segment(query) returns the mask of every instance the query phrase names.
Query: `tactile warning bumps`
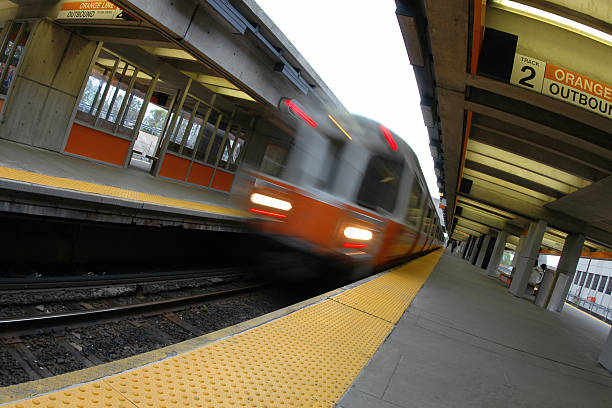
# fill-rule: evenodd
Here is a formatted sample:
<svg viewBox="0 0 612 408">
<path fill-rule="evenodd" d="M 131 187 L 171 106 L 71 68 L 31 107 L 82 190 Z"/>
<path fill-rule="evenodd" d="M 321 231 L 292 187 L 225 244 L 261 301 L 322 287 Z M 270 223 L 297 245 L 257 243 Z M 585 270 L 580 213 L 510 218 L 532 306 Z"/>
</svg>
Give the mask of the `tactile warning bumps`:
<svg viewBox="0 0 612 408">
<path fill-rule="evenodd" d="M 434 253 L 393 270 L 382 276 L 357 287 L 337 295 L 333 299 L 339 302 L 385 320 L 392 323 L 396 323 L 410 303 L 424 282 L 439 258 L 438 254 Z"/>
<path fill-rule="evenodd" d="M 399 268 L 363 285 L 346 291 L 350 296 L 337 296 L 236 335 L 183 354 L 79 387 L 53 393 L 15 404 L 10 404 L 2 408 L 59 407 L 63 406 L 144 408 L 275 407 L 332 407 L 350 385 L 393 327 L 392 323 L 368 311 L 378 312 L 387 317 L 392 315 L 390 308 L 405 304 L 421 286 L 440 256 L 434 254 L 426 257 L 413 269 Z M 354 303 L 354 306 L 341 303 L 337 298 Z M 386 303 L 384 296 L 393 299 Z M 368 284 L 367 290 L 359 289 Z"/>
<path fill-rule="evenodd" d="M 2 178 L 53 187 L 120 198 L 172 207 L 183 208 L 212 213 L 240 216 L 248 216 L 249 214 L 239 210 L 185 200 L 171 198 L 104 185 L 88 182 L 36 173 L 28 171 L 16 169 L 0 166 L 0 178 Z"/>
<path fill-rule="evenodd" d="M 17 408 L 55 408 L 59 407 L 82 408 L 135 408 L 137 407 L 124 396 L 117 392 L 109 385 L 103 381 L 95 382 L 75 387 L 65 390 L 38 397 L 34 399 L 28 400 L 7 405 L 6 407 Z"/>
</svg>

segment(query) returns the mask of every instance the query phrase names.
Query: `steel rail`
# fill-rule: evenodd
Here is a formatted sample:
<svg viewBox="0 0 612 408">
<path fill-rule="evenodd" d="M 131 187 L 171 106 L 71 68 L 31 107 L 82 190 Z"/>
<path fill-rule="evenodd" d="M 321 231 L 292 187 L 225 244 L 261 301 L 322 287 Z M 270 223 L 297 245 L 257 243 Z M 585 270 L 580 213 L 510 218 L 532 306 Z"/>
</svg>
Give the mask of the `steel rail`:
<svg viewBox="0 0 612 408">
<path fill-rule="evenodd" d="M 180 310 L 203 301 L 248 292 L 265 287 L 265 284 L 256 284 L 237 288 L 188 296 L 174 299 L 169 299 L 101 309 L 87 310 L 49 315 L 4 319 L 0 319 L 0 336 L 13 336 L 39 332 L 54 328 L 74 327 L 86 325 L 90 325 L 95 322 L 104 322 L 138 316 L 150 316 L 172 311 Z"/>
<path fill-rule="evenodd" d="M 222 268 L 218 269 L 190 271 L 126 274 L 84 276 L 64 277 L 30 278 L 4 278 L 0 279 L 0 290 L 8 291 L 63 288 L 80 288 L 102 286 L 118 286 L 128 284 L 149 283 L 154 282 L 173 281 L 196 278 L 222 278 L 242 275 L 246 272 L 233 272 L 237 268 Z"/>
</svg>

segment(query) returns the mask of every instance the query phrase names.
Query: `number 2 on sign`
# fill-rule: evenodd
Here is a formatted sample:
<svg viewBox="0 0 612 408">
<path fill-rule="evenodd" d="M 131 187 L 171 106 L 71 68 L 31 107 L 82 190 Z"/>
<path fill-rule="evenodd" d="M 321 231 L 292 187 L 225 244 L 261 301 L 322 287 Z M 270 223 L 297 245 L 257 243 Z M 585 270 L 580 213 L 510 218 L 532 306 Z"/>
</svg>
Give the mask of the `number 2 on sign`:
<svg viewBox="0 0 612 408">
<path fill-rule="evenodd" d="M 546 63 L 531 57 L 525 56 L 517 53 L 515 56 L 511 74 L 510 83 L 516 85 L 538 92 L 542 92 L 541 91 L 545 71 Z"/>
</svg>

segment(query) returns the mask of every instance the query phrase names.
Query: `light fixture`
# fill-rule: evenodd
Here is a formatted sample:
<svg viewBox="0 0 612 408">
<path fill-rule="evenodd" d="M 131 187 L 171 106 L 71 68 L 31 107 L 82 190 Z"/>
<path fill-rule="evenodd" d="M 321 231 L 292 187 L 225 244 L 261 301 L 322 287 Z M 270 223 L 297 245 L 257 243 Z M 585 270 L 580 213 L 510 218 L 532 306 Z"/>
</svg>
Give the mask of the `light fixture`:
<svg viewBox="0 0 612 408">
<path fill-rule="evenodd" d="M 398 147 L 396 142 L 393 137 L 391 133 L 385 126 L 381 124 L 380 128 L 383 134 L 389 145 L 393 151 L 396 151 Z"/>
<path fill-rule="evenodd" d="M 366 229 L 353 227 L 348 227 L 344 229 L 344 235 L 346 238 L 358 240 L 371 240 L 373 235 L 372 232 Z"/>
<path fill-rule="evenodd" d="M 249 211 L 256 214 L 265 215 L 278 218 L 286 218 L 286 214 L 282 214 L 269 211 L 262 210 L 253 208 L 250 208 Z"/>
<path fill-rule="evenodd" d="M 344 128 L 343 128 L 329 113 L 328 116 L 333 123 L 340 129 L 349 140 L 352 140 L 352 138 Z"/>
<path fill-rule="evenodd" d="M 309 116 L 302 110 L 300 106 L 292 100 L 288 98 L 286 98 L 285 100 L 284 98 L 284 103 L 287 107 L 289 110 L 302 119 L 312 127 L 314 128 L 318 127 L 318 124 Z"/>
<path fill-rule="evenodd" d="M 292 206 L 290 202 L 278 199 L 265 195 L 257 193 L 253 193 L 250 197 L 250 201 L 253 203 L 286 211 L 291 210 Z"/>
<path fill-rule="evenodd" d="M 573 20 L 530 6 L 510 0 L 491 0 L 491 5 L 497 8 L 525 16 L 571 31 L 612 47 L 612 35 Z"/>
</svg>

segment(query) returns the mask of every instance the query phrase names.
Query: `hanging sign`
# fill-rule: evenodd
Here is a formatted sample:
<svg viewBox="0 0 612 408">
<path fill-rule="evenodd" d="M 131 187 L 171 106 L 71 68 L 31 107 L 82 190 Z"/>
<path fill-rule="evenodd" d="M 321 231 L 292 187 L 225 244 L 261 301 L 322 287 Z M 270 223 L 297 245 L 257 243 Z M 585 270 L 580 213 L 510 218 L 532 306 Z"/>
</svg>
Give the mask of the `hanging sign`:
<svg viewBox="0 0 612 408">
<path fill-rule="evenodd" d="M 117 20 L 134 20 L 134 18 L 129 15 L 110 1 L 68 1 L 63 4 L 58 14 L 57 19 L 75 20 L 92 19 L 99 20 L 101 19 L 106 20 L 110 19 Z"/>
<path fill-rule="evenodd" d="M 561 100 L 605 117 L 612 119 L 612 86 L 603 83 L 589 78 L 582 75 L 540 60 L 516 53 L 510 83 Z"/>
</svg>

